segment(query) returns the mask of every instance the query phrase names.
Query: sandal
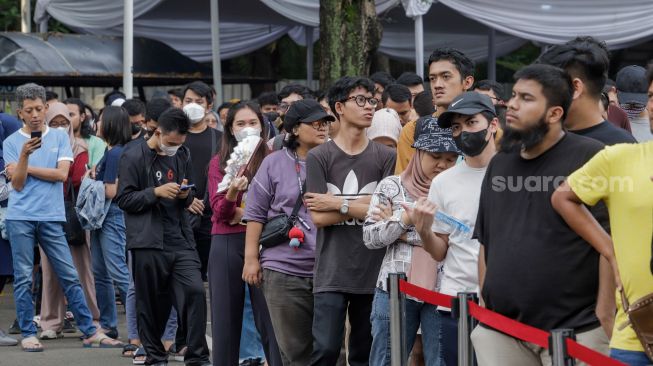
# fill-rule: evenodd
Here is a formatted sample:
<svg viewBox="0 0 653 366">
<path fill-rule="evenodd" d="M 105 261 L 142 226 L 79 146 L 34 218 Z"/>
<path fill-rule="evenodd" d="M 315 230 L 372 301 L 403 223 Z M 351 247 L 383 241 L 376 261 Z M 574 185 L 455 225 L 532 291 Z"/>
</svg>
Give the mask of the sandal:
<svg viewBox="0 0 653 366">
<path fill-rule="evenodd" d="M 122 350 L 122 357 L 131 358 L 133 358 L 135 353 L 138 349 L 139 348 L 138 346 L 134 344 L 129 343 L 125 345 Z"/>
<path fill-rule="evenodd" d="M 102 333 L 98 332 L 93 336 L 84 340 L 83 345 L 84 348 L 121 348 L 125 345 L 121 342 L 113 339 L 109 337 Z"/>
<path fill-rule="evenodd" d="M 133 356 L 133 364 L 136 365 L 144 365 L 147 357 L 147 355 L 143 347 L 141 346 L 139 347 L 138 347 Z"/>
<path fill-rule="evenodd" d="M 28 352 L 43 352 L 43 347 L 39 341 L 35 336 L 30 336 L 32 337 L 28 337 L 21 340 L 21 346 L 23 351 Z"/>
</svg>

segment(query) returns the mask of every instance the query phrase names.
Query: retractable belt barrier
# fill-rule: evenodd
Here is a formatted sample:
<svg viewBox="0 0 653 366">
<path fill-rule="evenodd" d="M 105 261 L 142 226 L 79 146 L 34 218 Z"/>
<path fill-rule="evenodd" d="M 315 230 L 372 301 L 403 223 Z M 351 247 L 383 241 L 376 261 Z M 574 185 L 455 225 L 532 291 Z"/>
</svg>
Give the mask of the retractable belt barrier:
<svg viewBox="0 0 653 366">
<path fill-rule="evenodd" d="M 475 365 L 473 350 L 469 336 L 473 328 L 472 324 L 477 321 L 489 327 L 523 341 L 535 344 L 551 351 L 553 366 L 563 366 L 574 365 L 574 358 L 592 366 L 626 366 L 626 365 L 580 344 L 575 341 L 573 330 L 567 329 L 558 329 L 548 332 L 522 323 L 482 307 L 475 302 L 475 294 L 469 293 L 461 293 L 456 297 L 425 289 L 407 282 L 404 274 L 389 274 L 388 281 L 389 288 L 398 288 L 399 292 L 393 290 L 390 294 L 391 308 L 396 309 L 391 314 L 391 324 L 397 324 L 391 331 L 391 344 L 402 347 L 395 352 L 395 348 L 392 349 L 393 356 L 398 353 L 399 357 L 392 357 L 392 366 L 404 366 L 408 358 L 405 350 L 403 330 L 403 318 L 405 314 L 403 301 L 407 295 L 433 305 L 440 306 L 452 309 L 452 313 L 459 317 L 459 339 L 458 366 L 471 366 Z M 460 299 L 467 299 L 466 306 L 461 306 Z M 461 338 L 466 340 L 461 346 Z M 392 343 L 393 338 L 400 341 Z M 394 319 L 398 316 L 400 320 Z"/>
</svg>

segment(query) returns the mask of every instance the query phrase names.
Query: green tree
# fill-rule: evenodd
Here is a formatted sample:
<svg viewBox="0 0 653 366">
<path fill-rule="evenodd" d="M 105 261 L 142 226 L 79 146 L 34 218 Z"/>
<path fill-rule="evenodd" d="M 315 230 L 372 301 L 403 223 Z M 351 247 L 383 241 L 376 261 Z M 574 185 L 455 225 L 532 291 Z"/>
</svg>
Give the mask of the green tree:
<svg viewBox="0 0 653 366">
<path fill-rule="evenodd" d="M 371 63 L 376 54 L 382 35 L 382 27 L 376 16 L 375 4 L 374 0 L 320 0 L 320 83 L 323 89 L 343 75 L 365 75 L 369 73 Z"/>
</svg>

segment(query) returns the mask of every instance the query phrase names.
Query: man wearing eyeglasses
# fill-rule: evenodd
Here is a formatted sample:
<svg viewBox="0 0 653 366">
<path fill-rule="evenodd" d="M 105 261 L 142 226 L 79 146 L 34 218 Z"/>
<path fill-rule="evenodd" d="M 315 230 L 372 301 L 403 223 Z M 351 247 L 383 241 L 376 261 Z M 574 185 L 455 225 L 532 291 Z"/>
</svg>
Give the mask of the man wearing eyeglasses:
<svg viewBox="0 0 653 366">
<path fill-rule="evenodd" d="M 372 339 L 370 319 L 375 283 L 384 254 L 384 250 L 370 250 L 365 247 L 362 238 L 362 227 L 368 208 L 371 196 L 380 180 L 393 173 L 395 162 L 395 153 L 393 149 L 369 140 L 364 131 L 370 126 L 378 100 L 373 96 L 374 83 L 367 78 L 343 77 L 334 84 L 328 93 L 329 104 L 340 124 L 340 131 L 335 138 L 311 150 L 307 158 L 307 182 L 305 202 L 314 224 L 318 228 L 314 277 L 313 349 L 311 365 L 335 365 L 339 357 L 347 313 L 351 327 L 348 358 L 349 366 L 368 365 Z"/>
</svg>

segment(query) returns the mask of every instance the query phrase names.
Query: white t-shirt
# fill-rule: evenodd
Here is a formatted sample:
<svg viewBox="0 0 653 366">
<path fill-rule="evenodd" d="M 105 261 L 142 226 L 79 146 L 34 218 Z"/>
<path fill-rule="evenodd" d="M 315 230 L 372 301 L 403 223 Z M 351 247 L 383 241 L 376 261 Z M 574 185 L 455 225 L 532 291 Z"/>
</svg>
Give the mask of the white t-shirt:
<svg viewBox="0 0 653 366">
<path fill-rule="evenodd" d="M 464 161 L 434 177 L 431 185 L 428 198 L 437 205 L 437 210 L 458 222 L 459 226 L 453 226 L 439 219 L 434 220 L 432 230 L 437 233 L 444 234 L 449 234 L 449 248 L 438 275 L 438 291 L 445 294 L 454 296 L 459 292 L 479 292 L 478 277 L 478 260 L 480 243 L 475 239 L 471 239 L 478 211 L 481 188 L 486 168 L 471 168 Z"/>
<path fill-rule="evenodd" d="M 630 121 L 631 125 L 632 135 L 637 141 L 641 143 L 653 140 L 653 135 L 651 132 L 651 127 L 648 118 L 635 118 Z"/>
</svg>

